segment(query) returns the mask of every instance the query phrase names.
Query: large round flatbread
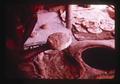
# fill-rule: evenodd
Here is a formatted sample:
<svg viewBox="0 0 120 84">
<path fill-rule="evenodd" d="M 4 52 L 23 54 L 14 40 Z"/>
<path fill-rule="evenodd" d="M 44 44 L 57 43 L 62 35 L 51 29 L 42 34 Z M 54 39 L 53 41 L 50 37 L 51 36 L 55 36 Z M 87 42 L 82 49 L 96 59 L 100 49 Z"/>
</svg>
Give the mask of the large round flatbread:
<svg viewBox="0 0 120 84">
<path fill-rule="evenodd" d="M 86 28 L 94 28 L 99 26 L 99 25 L 96 21 L 88 20 L 84 20 L 81 25 Z"/>
<path fill-rule="evenodd" d="M 115 27 L 114 21 L 110 20 L 107 20 L 105 19 L 100 21 L 101 25 L 100 23 L 100 28 L 105 31 L 114 31 Z"/>
<path fill-rule="evenodd" d="M 99 28 L 88 28 L 87 31 L 91 33 L 97 34 L 102 33 L 102 30 Z"/>
<path fill-rule="evenodd" d="M 93 33 L 97 33 L 95 34 L 102 33 L 102 31 L 99 27 L 99 23 L 95 22 L 97 21 L 91 21 L 93 20 L 89 21 L 91 20 L 85 20 L 82 22 L 82 26 L 86 28 L 88 32 Z"/>
</svg>

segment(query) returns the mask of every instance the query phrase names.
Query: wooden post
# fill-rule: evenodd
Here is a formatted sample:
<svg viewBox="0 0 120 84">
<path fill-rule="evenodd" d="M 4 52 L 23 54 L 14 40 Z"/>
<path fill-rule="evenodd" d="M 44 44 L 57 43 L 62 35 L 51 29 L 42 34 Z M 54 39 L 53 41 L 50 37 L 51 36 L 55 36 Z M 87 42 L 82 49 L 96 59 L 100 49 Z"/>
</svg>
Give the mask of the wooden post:
<svg viewBox="0 0 120 84">
<path fill-rule="evenodd" d="M 71 5 L 67 5 L 66 8 L 66 27 L 69 29 L 73 28 L 72 27 L 72 16 Z"/>
</svg>

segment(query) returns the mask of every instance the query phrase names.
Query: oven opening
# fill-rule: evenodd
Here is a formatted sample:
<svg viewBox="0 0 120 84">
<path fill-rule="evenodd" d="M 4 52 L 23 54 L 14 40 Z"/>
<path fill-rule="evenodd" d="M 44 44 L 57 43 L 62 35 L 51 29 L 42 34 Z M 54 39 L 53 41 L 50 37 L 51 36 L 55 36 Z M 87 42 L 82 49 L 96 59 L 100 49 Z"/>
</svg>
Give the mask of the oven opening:
<svg viewBox="0 0 120 84">
<path fill-rule="evenodd" d="M 110 48 L 98 47 L 94 47 L 96 48 L 89 48 L 83 51 L 82 54 L 82 58 L 85 63 L 90 66 L 97 69 L 106 70 L 111 70 L 115 68 L 116 64 L 116 60 L 115 53 L 114 49 Z"/>
</svg>

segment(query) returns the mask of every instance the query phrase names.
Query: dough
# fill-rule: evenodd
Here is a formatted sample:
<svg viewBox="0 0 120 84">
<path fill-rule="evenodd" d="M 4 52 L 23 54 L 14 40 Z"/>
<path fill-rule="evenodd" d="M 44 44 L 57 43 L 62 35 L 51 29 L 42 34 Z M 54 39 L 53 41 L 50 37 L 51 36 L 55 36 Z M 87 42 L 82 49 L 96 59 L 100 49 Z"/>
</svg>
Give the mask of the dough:
<svg viewBox="0 0 120 84">
<path fill-rule="evenodd" d="M 72 42 L 72 38 L 70 34 L 63 33 L 61 32 L 56 32 L 58 33 L 54 33 L 49 36 L 47 40 L 48 43 L 52 49 L 62 50 L 68 47 Z"/>
<path fill-rule="evenodd" d="M 100 28 L 105 31 L 114 31 L 115 27 L 114 21 L 105 19 L 104 19 L 100 21 L 101 25 L 100 23 Z"/>
</svg>

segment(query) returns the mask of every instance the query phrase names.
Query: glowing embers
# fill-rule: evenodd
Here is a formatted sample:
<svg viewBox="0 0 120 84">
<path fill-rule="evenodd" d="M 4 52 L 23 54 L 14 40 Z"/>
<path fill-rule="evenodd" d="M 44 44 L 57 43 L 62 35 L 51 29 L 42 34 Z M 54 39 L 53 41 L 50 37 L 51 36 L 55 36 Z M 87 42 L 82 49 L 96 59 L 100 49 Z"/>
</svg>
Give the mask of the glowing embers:
<svg viewBox="0 0 120 84">
<path fill-rule="evenodd" d="M 95 47 L 93 48 L 89 48 L 83 51 L 82 54 L 82 58 L 85 63 L 93 68 L 104 70 L 110 70 L 115 69 L 116 64 L 115 53 L 114 49 L 110 48 L 102 47 Z"/>
</svg>

